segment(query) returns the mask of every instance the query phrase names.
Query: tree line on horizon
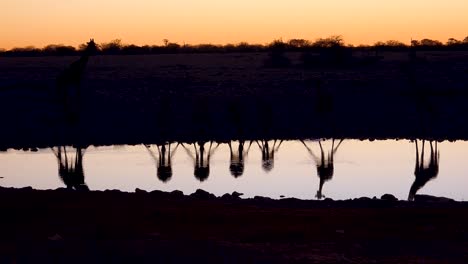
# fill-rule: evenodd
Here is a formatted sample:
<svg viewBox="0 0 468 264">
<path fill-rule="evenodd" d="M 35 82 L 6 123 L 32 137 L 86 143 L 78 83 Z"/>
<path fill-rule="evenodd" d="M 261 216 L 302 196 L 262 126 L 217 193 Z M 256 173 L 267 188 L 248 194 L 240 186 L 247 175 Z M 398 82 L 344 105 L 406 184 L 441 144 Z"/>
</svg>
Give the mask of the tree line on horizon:
<svg viewBox="0 0 468 264">
<path fill-rule="evenodd" d="M 196 45 L 184 44 L 183 45 L 164 39 L 162 45 L 146 45 L 140 46 L 132 44 L 124 44 L 119 38 L 106 43 L 99 44 L 97 54 L 108 55 L 129 55 L 152 54 L 196 53 L 214 53 L 259 52 L 273 52 L 278 49 L 285 51 L 319 51 L 327 49 L 340 47 L 355 50 L 402 51 L 412 48 L 416 48 L 419 50 L 468 50 L 468 36 L 461 40 L 450 38 L 444 43 L 440 41 L 430 39 L 412 40 L 410 45 L 395 40 L 381 41 L 377 42 L 373 45 L 361 45 L 355 46 L 346 44 L 341 36 L 332 36 L 325 38 L 320 38 L 313 41 L 302 39 L 291 39 L 287 41 L 280 39 L 275 40 L 267 44 L 250 44 L 246 42 L 241 42 L 237 44 L 227 44 L 223 45 L 207 44 L 200 44 Z M 78 55 L 86 48 L 86 44 L 79 45 L 78 48 L 72 46 L 59 44 L 52 44 L 39 49 L 33 46 L 12 48 L 11 50 L 0 49 L 0 56 L 6 57 L 25 56 L 69 56 Z"/>
</svg>

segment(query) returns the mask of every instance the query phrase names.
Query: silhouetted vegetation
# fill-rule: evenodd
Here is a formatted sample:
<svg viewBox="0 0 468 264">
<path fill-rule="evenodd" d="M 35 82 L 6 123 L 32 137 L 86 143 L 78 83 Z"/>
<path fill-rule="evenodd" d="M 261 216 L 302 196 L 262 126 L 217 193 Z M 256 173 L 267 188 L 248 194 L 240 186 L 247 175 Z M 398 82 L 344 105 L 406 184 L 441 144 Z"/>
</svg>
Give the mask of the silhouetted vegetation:
<svg viewBox="0 0 468 264">
<path fill-rule="evenodd" d="M 214 44 L 201 44 L 195 45 L 185 44 L 181 44 L 164 39 L 162 45 L 146 45 L 140 46 L 132 44 L 124 44 L 119 38 L 106 43 L 102 43 L 96 46 L 96 53 L 103 55 L 112 55 L 119 54 L 124 55 L 147 54 L 199 53 L 233 53 L 256 52 L 270 52 L 269 62 L 274 66 L 283 66 L 288 64 L 287 58 L 283 56 L 284 52 L 289 52 L 294 51 L 305 52 L 303 58 L 304 62 L 313 64 L 317 62 L 324 61 L 334 63 L 341 63 L 349 58 L 350 52 L 356 50 L 401 51 L 405 51 L 412 47 L 416 47 L 420 50 L 468 50 L 468 36 L 461 40 L 450 38 L 444 43 L 438 40 L 427 39 L 417 40 L 413 40 L 408 44 L 395 40 L 381 41 L 377 42 L 373 45 L 360 45 L 355 47 L 346 44 L 341 36 L 332 36 L 325 38 L 320 38 L 313 41 L 305 39 L 291 39 L 287 41 L 277 40 L 267 44 L 251 44 L 244 42 L 233 44 L 218 45 Z M 4 50 L 0 49 L 0 56 L 66 56 L 77 55 L 86 48 L 87 44 L 83 43 L 76 48 L 71 46 L 59 44 L 48 45 L 43 48 L 37 48 L 32 46 L 11 48 L 10 50 Z M 321 54 L 312 56 L 311 54 L 317 52 Z"/>
<path fill-rule="evenodd" d="M 285 67 L 290 66 L 291 62 L 289 58 L 285 56 L 285 52 L 287 51 L 287 43 L 285 43 L 281 40 L 274 40 L 268 47 L 269 55 L 266 61 L 265 60 L 265 65 L 269 67 Z"/>
<path fill-rule="evenodd" d="M 307 67 L 324 66 L 338 66 L 343 65 L 352 61 L 352 52 L 351 47 L 345 47 L 343 38 L 340 36 L 332 36 L 326 39 L 321 38 L 312 43 L 311 49 L 305 51 L 302 56 L 302 60 L 303 66 Z"/>
</svg>

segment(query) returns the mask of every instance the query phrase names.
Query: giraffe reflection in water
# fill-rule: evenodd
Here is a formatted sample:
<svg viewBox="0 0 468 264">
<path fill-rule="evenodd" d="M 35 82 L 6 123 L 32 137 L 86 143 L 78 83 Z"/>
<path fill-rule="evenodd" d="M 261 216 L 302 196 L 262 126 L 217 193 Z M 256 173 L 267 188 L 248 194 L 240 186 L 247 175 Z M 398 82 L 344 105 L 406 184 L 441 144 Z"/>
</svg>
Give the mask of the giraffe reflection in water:
<svg viewBox="0 0 468 264">
<path fill-rule="evenodd" d="M 158 144 L 154 146 L 148 145 L 144 145 L 154 160 L 156 164 L 157 170 L 157 176 L 159 180 L 163 182 L 167 182 L 171 179 L 173 174 L 172 167 L 172 159 L 179 145 L 178 143 L 172 151 L 172 143 L 167 142 L 163 144 Z"/>
<path fill-rule="evenodd" d="M 329 151 L 325 151 L 321 140 L 317 141 L 320 148 L 320 157 L 318 157 L 306 143 L 302 139 L 301 141 L 307 150 L 314 160 L 316 165 L 317 170 L 317 174 L 320 180 L 319 184 L 319 188 L 316 194 L 316 199 L 321 199 L 325 197 L 322 192 L 323 187 L 324 183 L 332 179 L 334 172 L 334 156 L 342 143 L 344 139 L 341 139 L 335 147 L 335 139 L 332 139 L 331 147 Z"/>
<path fill-rule="evenodd" d="M 230 168 L 231 175 L 237 178 L 243 175 L 245 167 L 245 157 L 246 159 L 252 144 L 252 140 L 249 144 L 247 149 L 246 150 L 244 149 L 245 141 L 243 140 L 239 140 L 237 150 L 233 149 L 233 145 L 235 141 L 228 142 L 229 147 L 230 151 L 230 165 L 229 170 Z"/>
<path fill-rule="evenodd" d="M 256 142 L 259 147 L 262 154 L 262 167 L 266 172 L 270 172 L 274 167 L 274 154 L 279 151 L 279 149 L 283 141 L 281 139 L 278 144 L 278 140 L 275 140 L 274 139 L 272 143 L 267 140 L 262 140 L 260 141 L 256 141 Z"/>
<path fill-rule="evenodd" d="M 209 142 L 201 141 L 191 144 L 193 145 L 195 156 L 186 145 L 181 144 L 187 152 L 194 162 L 194 176 L 201 182 L 205 181 L 209 177 L 210 171 L 210 162 L 212 154 L 215 152 L 219 145 L 219 144 L 214 148 L 212 148 L 213 142 L 214 141 L 210 141 L 209 144 L 208 149 L 205 148 L 205 145 Z"/>
<path fill-rule="evenodd" d="M 416 157 L 416 162 L 414 176 L 415 174 L 415 180 L 412 185 L 409 192 L 408 200 L 412 202 L 415 198 L 417 192 L 428 182 L 433 179 L 437 177 L 439 170 L 439 160 L 440 154 L 438 150 L 437 141 L 429 141 L 430 152 L 429 155 L 429 160 L 426 162 L 424 157 L 426 141 L 422 139 L 421 148 L 421 152 L 419 152 L 418 140 L 415 141 Z"/>
<path fill-rule="evenodd" d="M 89 191 L 89 189 L 85 182 L 84 177 L 83 161 L 83 157 L 85 150 L 80 147 L 72 148 L 71 151 L 64 146 L 51 148 L 57 158 L 58 164 L 58 173 L 63 182 L 67 188 L 72 190 Z"/>
</svg>

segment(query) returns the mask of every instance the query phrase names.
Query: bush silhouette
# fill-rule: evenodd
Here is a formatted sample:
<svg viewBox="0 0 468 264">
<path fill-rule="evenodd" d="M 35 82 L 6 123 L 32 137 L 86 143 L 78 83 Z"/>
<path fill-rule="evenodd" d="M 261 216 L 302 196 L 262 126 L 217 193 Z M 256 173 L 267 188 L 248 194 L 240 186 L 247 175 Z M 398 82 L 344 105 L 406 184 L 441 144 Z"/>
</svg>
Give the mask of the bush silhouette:
<svg viewBox="0 0 468 264">
<path fill-rule="evenodd" d="M 107 54 L 119 54 L 121 51 L 123 47 L 122 43 L 120 39 L 115 39 L 108 43 L 104 43 L 100 45 L 102 53 Z"/>
<path fill-rule="evenodd" d="M 341 66 L 352 61 L 352 52 L 351 48 L 345 47 L 343 39 L 341 36 L 332 36 L 324 39 L 322 38 L 316 40 L 312 45 L 318 51 L 318 55 L 314 55 L 307 51 L 303 53 L 301 57 L 302 63 L 304 67 L 329 66 Z"/>
<path fill-rule="evenodd" d="M 320 38 L 315 41 L 312 45 L 313 47 L 320 48 L 329 48 L 344 47 L 344 41 L 342 36 L 337 35 L 335 36 L 331 36 L 327 38 Z"/>
<path fill-rule="evenodd" d="M 291 64 L 290 59 L 285 56 L 285 53 L 287 46 L 282 40 L 275 40 L 268 46 L 269 52 L 267 60 L 265 62 L 265 66 L 270 67 L 286 67 L 290 65 Z"/>
<path fill-rule="evenodd" d="M 246 42 L 241 42 L 237 44 L 231 44 L 219 45 L 213 44 L 183 45 L 164 39 L 162 46 L 154 45 L 147 45 L 141 46 L 130 44 L 125 46 L 120 39 L 116 39 L 109 42 L 94 46 L 95 50 L 94 54 L 102 54 L 106 55 L 121 54 L 160 54 L 183 53 L 207 53 L 258 52 L 268 52 L 268 58 L 265 62 L 265 66 L 272 67 L 285 67 L 290 65 L 291 63 L 285 53 L 291 51 L 302 51 L 302 62 L 306 67 L 321 65 L 326 65 L 333 66 L 342 65 L 354 60 L 351 55 L 352 51 L 356 50 L 369 52 L 369 50 L 380 51 L 407 51 L 411 47 L 421 50 L 468 50 L 468 36 L 461 41 L 454 38 L 449 38 L 447 42 L 443 43 L 437 40 L 428 39 L 416 40 L 411 40 L 411 46 L 396 40 L 380 41 L 370 46 L 364 45 L 360 45 L 356 47 L 346 46 L 342 37 L 338 35 L 310 41 L 306 39 L 296 38 L 287 41 L 277 40 L 265 45 L 255 44 L 250 44 Z M 87 43 L 83 43 L 77 48 L 70 46 L 60 44 L 56 45 L 49 45 L 41 49 L 36 48 L 32 46 L 24 47 L 18 47 L 7 50 L 0 49 L 0 56 L 62 56 L 77 55 L 89 48 Z"/>
<path fill-rule="evenodd" d="M 75 55 L 77 50 L 76 49 L 76 48 L 71 46 L 67 46 L 59 44 L 60 45 L 49 45 L 45 47 L 42 49 L 42 53 L 45 55 L 64 56 L 71 55 Z"/>
</svg>

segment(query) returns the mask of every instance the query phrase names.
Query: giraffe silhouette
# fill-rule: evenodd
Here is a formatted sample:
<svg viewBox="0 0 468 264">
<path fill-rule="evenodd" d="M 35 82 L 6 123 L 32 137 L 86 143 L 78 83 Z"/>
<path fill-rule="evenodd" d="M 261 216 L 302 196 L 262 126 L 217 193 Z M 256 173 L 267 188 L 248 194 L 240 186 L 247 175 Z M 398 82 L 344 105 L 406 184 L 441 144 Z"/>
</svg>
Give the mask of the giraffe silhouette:
<svg viewBox="0 0 468 264">
<path fill-rule="evenodd" d="M 83 165 L 83 157 L 85 150 L 80 147 L 74 148 L 70 153 L 65 146 L 59 146 L 52 149 L 57 159 L 58 163 L 58 172 L 59 176 L 68 189 L 73 190 L 85 191 L 89 191 L 89 189 L 85 182 L 84 172 Z"/>
<path fill-rule="evenodd" d="M 414 176 L 415 174 L 415 180 L 412 185 L 409 192 L 408 199 L 409 201 L 413 201 L 417 192 L 428 182 L 433 179 L 437 177 L 439 170 L 439 159 L 440 155 L 437 144 L 437 141 L 429 141 L 430 151 L 430 155 L 428 163 L 424 160 L 425 148 L 425 140 L 422 140 L 422 148 L 420 153 L 419 151 L 417 139 L 415 142 L 416 156 L 416 162 Z"/>
<path fill-rule="evenodd" d="M 181 144 L 187 152 L 194 162 L 194 176 L 201 182 L 205 181 L 209 177 L 210 171 L 210 163 L 211 157 L 218 147 L 219 143 L 215 148 L 212 148 L 213 142 L 214 141 L 210 141 L 208 149 L 205 148 L 205 146 L 208 142 L 203 141 L 199 141 L 192 144 L 193 146 L 195 155 L 193 155 L 189 149 L 185 145 Z"/>
<path fill-rule="evenodd" d="M 56 92 L 59 103 L 62 105 L 65 116 L 67 120 L 72 122 L 77 120 L 79 117 L 79 109 L 81 93 L 81 84 L 88 61 L 90 56 L 96 53 L 98 47 L 92 38 L 87 44 L 85 49 L 84 49 L 81 57 L 76 61 L 69 65 L 56 79 Z"/>
<path fill-rule="evenodd" d="M 274 139 L 272 145 L 269 144 L 271 143 L 267 140 L 262 140 L 258 141 L 258 139 L 256 142 L 262 154 L 262 167 L 266 172 L 270 172 L 274 167 L 274 154 L 279 151 L 279 149 L 283 141 L 284 140 L 280 140 L 278 145 L 278 141 Z"/>
<path fill-rule="evenodd" d="M 234 141 L 228 142 L 229 147 L 230 151 L 230 165 L 229 170 L 230 168 L 231 175 L 237 178 L 243 175 L 245 166 L 245 159 L 247 156 L 249 152 L 250 148 L 252 144 L 252 140 L 250 143 L 247 149 L 246 150 L 244 149 L 245 141 L 243 140 L 239 140 L 238 146 L 237 150 L 234 150 L 232 146 Z"/>
<path fill-rule="evenodd" d="M 146 148 L 155 162 L 157 167 L 157 176 L 159 180 L 163 182 L 167 182 L 171 179 L 173 174 L 172 167 L 172 159 L 179 145 L 178 143 L 172 151 L 172 144 L 168 142 L 163 144 L 159 144 L 155 146 L 145 145 Z M 153 149 L 157 149 L 157 155 L 156 153 Z"/>
<path fill-rule="evenodd" d="M 329 181 L 333 178 L 334 172 L 334 156 L 342 143 L 344 139 L 341 139 L 335 148 L 335 139 L 332 139 L 332 143 L 330 151 L 325 152 L 321 142 L 323 140 L 319 140 L 318 142 L 320 149 L 320 158 L 313 152 L 311 148 L 307 146 L 305 142 L 302 139 L 301 141 L 306 148 L 309 153 L 313 158 L 315 162 L 318 176 L 320 180 L 319 184 L 319 188 L 316 194 L 316 198 L 321 199 L 325 197 L 322 192 L 325 182 Z"/>
</svg>

